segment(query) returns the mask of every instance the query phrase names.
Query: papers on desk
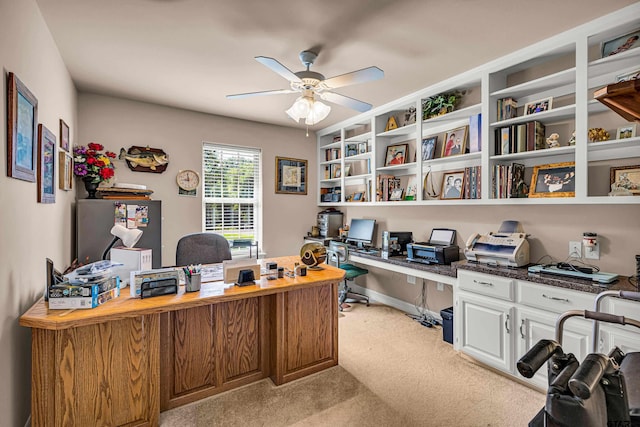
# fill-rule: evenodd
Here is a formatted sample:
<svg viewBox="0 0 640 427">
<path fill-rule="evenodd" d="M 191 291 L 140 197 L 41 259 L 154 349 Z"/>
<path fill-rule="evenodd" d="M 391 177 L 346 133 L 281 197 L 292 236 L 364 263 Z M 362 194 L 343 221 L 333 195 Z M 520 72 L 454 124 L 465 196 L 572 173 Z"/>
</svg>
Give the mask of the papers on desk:
<svg viewBox="0 0 640 427">
<path fill-rule="evenodd" d="M 223 281 L 223 264 L 213 264 L 215 265 L 206 266 L 201 268 L 202 283 L 206 282 Z"/>
</svg>

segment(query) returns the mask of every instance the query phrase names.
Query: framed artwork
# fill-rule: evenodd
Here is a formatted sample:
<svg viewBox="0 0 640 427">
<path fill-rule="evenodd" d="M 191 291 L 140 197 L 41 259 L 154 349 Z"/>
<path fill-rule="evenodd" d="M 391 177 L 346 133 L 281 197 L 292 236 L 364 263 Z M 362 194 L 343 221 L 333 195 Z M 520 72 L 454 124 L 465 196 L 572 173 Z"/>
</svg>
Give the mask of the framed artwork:
<svg viewBox="0 0 640 427">
<path fill-rule="evenodd" d="M 385 166 L 389 166 L 403 164 L 405 163 L 408 152 L 408 144 L 399 144 L 395 145 L 391 145 L 387 147 L 385 162 Z"/>
<path fill-rule="evenodd" d="M 407 188 L 405 193 L 404 200 L 415 200 L 417 195 L 417 181 L 416 177 L 413 175 L 408 178 Z"/>
<path fill-rule="evenodd" d="M 640 45 L 640 29 L 635 31 L 603 42 L 601 52 L 603 58 L 609 56 L 634 48 L 639 47 Z"/>
<path fill-rule="evenodd" d="M 9 73 L 8 80 L 8 102 L 7 106 L 8 112 L 8 131 L 7 150 L 8 164 L 7 175 L 11 177 L 32 182 L 36 182 L 37 144 L 37 117 L 38 101 L 23 83 L 13 73 Z"/>
<path fill-rule="evenodd" d="M 43 203 L 55 203 L 55 153 L 57 152 L 56 139 L 55 135 L 43 125 L 39 123 L 38 130 L 38 150 L 39 154 L 38 159 L 37 177 L 38 189 L 38 202 Z"/>
<path fill-rule="evenodd" d="M 392 190 L 392 191 L 389 198 L 390 201 L 398 201 L 402 200 L 402 198 L 404 190 L 403 188 L 396 188 Z"/>
<path fill-rule="evenodd" d="M 58 152 L 59 186 L 60 190 L 68 191 L 72 189 L 73 177 L 73 157 L 69 153 L 63 152 Z"/>
<path fill-rule="evenodd" d="M 363 201 L 363 197 L 364 193 L 362 192 L 357 192 L 353 194 L 353 201 Z"/>
<path fill-rule="evenodd" d="M 612 190 L 615 187 L 623 188 L 630 191 L 634 195 L 640 195 L 640 165 L 630 166 L 612 167 L 610 170 L 610 182 Z"/>
<path fill-rule="evenodd" d="M 455 155 L 464 154 L 466 149 L 466 143 L 468 131 L 468 125 L 462 127 L 448 131 L 445 135 L 444 144 L 443 142 L 441 157 L 446 157 Z"/>
<path fill-rule="evenodd" d="M 67 124 L 61 119 L 60 120 L 60 148 L 68 152 L 70 144 L 69 139 L 69 128 Z"/>
<path fill-rule="evenodd" d="M 453 172 L 444 172 L 443 177 L 442 186 L 440 196 L 441 199 L 462 199 L 463 194 L 464 180 L 464 171 L 457 171 Z"/>
<path fill-rule="evenodd" d="M 436 147 L 438 137 L 436 136 L 432 136 L 422 140 L 422 161 L 434 159 L 435 145 Z"/>
<path fill-rule="evenodd" d="M 534 167 L 529 193 L 529 197 L 575 197 L 575 162 L 560 163 L 541 165 Z"/>
<path fill-rule="evenodd" d="M 524 115 L 529 115 L 550 110 L 552 107 L 552 102 L 553 98 L 551 97 L 531 102 L 525 104 L 524 111 Z"/>
<path fill-rule="evenodd" d="M 621 127 L 620 126 L 617 130 L 616 139 L 623 139 L 632 138 L 636 136 L 636 126 L 635 124 L 631 124 Z"/>
<path fill-rule="evenodd" d="M 276 157 L 276 170 L 275 193 L 280 194 L 288 194 L 307 195 L 307 161 L 305 160 L 282 157 Z"/>
</svg>

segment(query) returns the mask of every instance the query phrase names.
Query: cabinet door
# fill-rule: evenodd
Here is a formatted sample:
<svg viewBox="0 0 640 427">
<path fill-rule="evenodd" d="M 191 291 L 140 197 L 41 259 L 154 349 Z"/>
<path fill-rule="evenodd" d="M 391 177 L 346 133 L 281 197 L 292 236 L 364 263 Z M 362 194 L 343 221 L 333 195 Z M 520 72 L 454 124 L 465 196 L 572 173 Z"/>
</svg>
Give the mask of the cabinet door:
<svg viewBox="0 0 640 427">
<path fill-rule="evenodd" d="M 513 329 L 512 318 L 513 310 L 512 305 L 487 298 L 461 292 L 458 294 L 457 309 L 461 312 L 460 345 L 460 350 L 486 364 L 508 372 L 512 372 L 512 344 Z"/>
<path fill-rule="evenodd" d="M 599 352 L 607 354 L 610 350 L 616 346 L 626 353 L 631 352 L 640 352 L 640 330 L 627 325 L 627 329 L 602 325 L 600 329 L 600 343 Z"/>
<path fill-rule="evenodd" d="M 555 339 L 555 325 L 558 315 L 544 311 L 519 307 L 516 311 L 517 338 L 516 343 L 516 362 L 534 345 L 541 339 Z M 591 351 L 591 323 L 582 319 L 572 318 L 565 322 L 563 330 L 562 346 L 564 353 L 573 353 L 580 362 Z M 521 379 L 526 380 L 542 389 L 546 389 L 548 385 L 547 376 L 547 368 L 544 366 L 539 369 L 534 377 L 528 380 L 515 371 L 516 375 Z"/>
</svg>

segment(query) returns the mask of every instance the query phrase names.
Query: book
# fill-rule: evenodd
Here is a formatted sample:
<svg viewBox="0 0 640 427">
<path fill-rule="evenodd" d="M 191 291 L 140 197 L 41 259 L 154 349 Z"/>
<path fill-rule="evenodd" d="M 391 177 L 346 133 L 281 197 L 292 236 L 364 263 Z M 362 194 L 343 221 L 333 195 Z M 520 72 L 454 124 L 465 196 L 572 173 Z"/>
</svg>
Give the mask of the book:
<svg viewBox="0 0 640 427">
<path fill-rule="evenodd" d="M 501 142 L 501 153 L 499 153 L 503 155 L 512 153 L 511 152 L 511 128 L 507 126 L 508 127 L 505 127 L 501 128 L 500 138 Z"/>
<path fill-rule="evenodd" d="M 481 138 L 482 134 L 481 129 L 481 114 L 472 115 L 469 119 L 469 152 L 472 153 L 481 151 L 482 143 Z"/>
</svg>

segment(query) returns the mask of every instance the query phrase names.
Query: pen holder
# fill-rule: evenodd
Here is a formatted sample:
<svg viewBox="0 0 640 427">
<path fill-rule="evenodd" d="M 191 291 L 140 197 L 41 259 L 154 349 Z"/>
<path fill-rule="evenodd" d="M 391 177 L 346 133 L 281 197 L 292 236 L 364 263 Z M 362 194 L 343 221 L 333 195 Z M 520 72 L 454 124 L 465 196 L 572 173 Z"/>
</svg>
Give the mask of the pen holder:
<svg viewBox="0 0 640 427">
<path fill-rule="evenodd" d="M 186 284 L 185 288 L 186 292 L 195 292 L 200 291 L 201 283 L 201 273 L 194 273 L 190 275 L 187 274 L 185 278 L 185 284 Z"/>
</svg>

